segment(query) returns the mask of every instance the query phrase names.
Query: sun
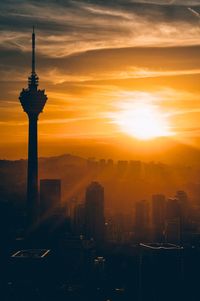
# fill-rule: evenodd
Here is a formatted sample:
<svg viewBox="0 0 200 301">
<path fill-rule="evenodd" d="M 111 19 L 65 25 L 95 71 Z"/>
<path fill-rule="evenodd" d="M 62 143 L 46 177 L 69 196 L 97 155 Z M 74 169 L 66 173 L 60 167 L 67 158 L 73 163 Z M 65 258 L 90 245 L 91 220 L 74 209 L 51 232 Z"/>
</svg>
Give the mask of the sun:
<svg viewBox="0 0 200 301">
<path fill-rule="evenodd" d="M 113 123 L 117 124 L 121 131 L 131 136 L 141 140 L 148 140 L 166 136 L 171 136 L 172 134 L 168 123 L 167 116 L 161 112 L 161 110 L 155 105 L 148 103 L 140 102 L 142 103 L 135 103 L 133 104 L 129 103 L 125 105 L 121 110 L 115 113 L 113 117 Z"/>
</svg>

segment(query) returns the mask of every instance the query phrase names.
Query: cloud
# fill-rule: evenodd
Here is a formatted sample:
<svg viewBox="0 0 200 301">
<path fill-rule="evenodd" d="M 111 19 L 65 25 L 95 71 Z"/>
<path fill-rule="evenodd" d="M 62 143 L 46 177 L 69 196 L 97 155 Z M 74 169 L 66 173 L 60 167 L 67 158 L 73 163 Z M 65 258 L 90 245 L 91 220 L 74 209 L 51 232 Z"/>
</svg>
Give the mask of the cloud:
<svg viewBox="0 0 200 301">
<path fill-rule="evenodd" d="M 186 7 L 182 6 L 183 2 L 176 2 L 180 5 L 173 5 L 161 6 L 149 1 L 151 5 L 142 3 L 139 1 L 116 1 L 114 5 L 112 1 L 44 1 L 40 2 L 36 1 L 18 1 L 17 9 L 13 2 L 14 1 L 2 2 L 0 27 L 1 31 L 1 38 L 0 47 L 7 49 L 16 49 L 26 52 L 30 51 L 30 44 L 26 42 L 30 40 L 30 31 L 33 23 L 36 25 L 38 36 L 37 34 L 38 51 L 42 54 L 46 56 L 56 57 L 65 56 L 72 53 L 94 49 L 138 46 L 191 45 L 198 44 L 200 31 L 198 22 Z M 195 3 L 190 1 L 190 6 Z"/>
<path fill-rule="evenodd" d="M 129 2 L 136 3 L 145 3 L 149 4 L 166 5 L 178 5 L 187 6 L 189 5 L 194 6 L 199 5 L 199 0 L 161 0 L 163 1 L 157 0 L 132 0 Z"/>
<path fill-rule="evenodd" d="M 37 54 L 37 69 L 41 81 L 50 82 L 54 84 L 61 84 L 65 82 L 78 83 L 96 80 L 101 80 L 152 77 L 176 75 L 193 74 L 199 73 L 200 67 L 199 56 L 200 46 L 192 46 L 188 47 L 145 47 L 105 49 L 94 50 L 58 58 L 46 57 Z M 31 57 L 29 53 L 23 53 L 19 51 L 11 50 L 6 50 L 0 49 L 0 54 L 3 59 L 1 63 L 1 69 L 0 73 L 2 81 L 9 81 L 10 79 L 20 81 L 25 81 L 29 72 Z"/>
<path fill-rule="evenodd" d="M 27 119 L 19 104 L 18 97 L 21 88 L 26 87 L 27 77 L 30 71 L 31 51 L 31 36 L 32 24 L 36 25 L 37 68 L 41 88 L 45 87 L 48 97 L 48 101 L 43 114 L 40 117 L 40 137 L 61 137 L 70 137 L 108 135 L 116 134 L 116 128 L 108 122 L 107 113 L 114 112 L 118 101 L 131 101 L 135 100 L 145 93 L 154 95 L 155 99 L 176 126 L 178 131 L 181 127 L 190 128 L 190 123 L 196 126 L 198 121 L 200 67 L 199 56 L 200 47 L 199 42 L 200 31 L 199 20 L 193 11 L 199 12 L 199 1 L 159 1 L 155 0 L 147 1 L 115 0 L 67 1 L 62 0 L 26 1 L 22 0 L 16 1 L 12 0 L 0 1 L 0 54 L 1 58 L 0 67 L 0 83 L 1 95 L 0 99 L 1 117 L 0 128 L 7 142 L 6 135 L 16 141 L 19 136 L 25 141 L 27 130 Z M 14 124 L 18 130 L 18 136 L 13 132 Z"/>
</svg>

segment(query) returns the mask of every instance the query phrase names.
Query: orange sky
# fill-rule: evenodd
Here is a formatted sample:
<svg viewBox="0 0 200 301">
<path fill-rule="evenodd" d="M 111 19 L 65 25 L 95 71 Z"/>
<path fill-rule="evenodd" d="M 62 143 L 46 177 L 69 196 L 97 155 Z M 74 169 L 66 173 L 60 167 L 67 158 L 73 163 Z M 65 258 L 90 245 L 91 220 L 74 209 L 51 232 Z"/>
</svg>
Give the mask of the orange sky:
<svg viewBox="0 0 200 301">
<path fill-rule="evenodd" d="M 166 1 L 165 5 L 158 5 L 159 1 L 118 1 L 114 4 L 110 0 L 106 4 L 101 1 L 74 1 L 66 2 L 46 1 L 38 6 L 32 1 L 20 1 L 18 9 L 10 2 L 1 4 L 2 8 L 0 49 L 1 61 L 0 129 L 1 133 L 0 150 L 0 158 L 18 158 L 27 156 L 27 118 L 20 105 L 18 99 L 20 90 L 27 85 L 26 80 L 30 72 L 31 25 L 36 24 L 37 52 L 37 72 L 40 78 L 40 89 L 45 88 L 48 96 L 48 101 L 39 119 L 39 137 L 40 145 L 39 152 L 41 156 L 71 152 L 86 156 L 101 155 L 120 157 L 127 155 L 131 157 L 148 151 L 155 154 L 178 143 L 199 148 L 200 128 L 199 124 L 200 114 L 200 63 L 199 59 L 200 49 L 200 22 L 198 1 Z M 139 142 L 135 128 L 142 126 L 131 122 L 136 119 L 136 114 L 141 114 L 140 123 L 142 119 L 148 129 L 155 121 L 154 130 L 160 136 L 170 136 L 153 141 Z M 149 112 L 153 112 L 151 118 L 148 122 Z"/>
</svg>

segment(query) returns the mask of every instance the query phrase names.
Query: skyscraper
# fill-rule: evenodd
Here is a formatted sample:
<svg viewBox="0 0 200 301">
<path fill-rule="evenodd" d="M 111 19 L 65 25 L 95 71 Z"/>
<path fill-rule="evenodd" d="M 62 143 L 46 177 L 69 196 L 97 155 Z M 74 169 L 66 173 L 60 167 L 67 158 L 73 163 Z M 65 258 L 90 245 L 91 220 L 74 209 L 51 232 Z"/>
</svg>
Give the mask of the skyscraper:
<svg viewBox="0 0 200 301">
<path fill-rule="evenodd" d="M 137 201 L 135 205 L 135 235 L 137 240 L 140 241 L 146 240 L 148 237 L 149 218 L 149 205 L 147 201 L 145 200 L 140 200 L 142 201 Z"/>
<path fill-rule="evenodd" d="M 85 207 L 85 225 L 86 237 L 89 239 L 93 238 L 95 241 L 100 242 L 104 240 L 105 227 L 104 212 L 104 188 L 97 182 L 92 182 L 87 188 L 86 192 Z"/>
<path fill-rule="evenodd" d="M 179 200 L 176 198 L 172 198 L 174 197 L 170 198 L 169 198 L 166 203 L 166 218 L 167 220 L 178 219 L 179 221 L 181 213 L 181 212 Z"/>
<path fill-rule="evenodd" d="M 40 182 L 40 211 L 42 215 L 51 214 L 52 214 L 53 211 L 61 206 L 61 180 L 59 179 L 41 179 Z"/>
<path fill-rule="evenodd" d="M 38 194 L 38 150 L 37 143 L 38 145 L 37 136 L 37 123 L 39 114 L 41 113 L 45 105 L 47 98 L 45 94 L 45 90 L 39 90 L 38 87 L 39 83 L 39 79 L 36 73 L 35 66 L 35 36 L 34 29 L 33 27 L 32 40 L 32 69 L 31 74 L 28 79 L 28 87 L 22 90 L 19 97 L 23 110 L 27 113 L 29 122 L 29 129 L 28 152 L 28 160 L 27 183 L 27 194 L 28 216 L 28 221 L 30 226 L 37 222 L 39 205 Z"/>
<path fill-rule="evenodd" d="M 73 230 L 75 234 L 80 235 L 84 233 L 85 221 L 85 208 L 84 204 L 77 204 L 74 209 L 73 224 Z"/>
<path fill-rule="evenodd" d="M 152 221 L 154 236 L 154 240 L 157 242 L 159 242 L 163 240 L 164 236 L 165 218 L 165 205 L 166 199 L 165 201 L 165 196 L 161 194 L 157 194 L 152 196 Z"/>
<path fill-rule="evenodd" d="M 140 295 L 138 300 L 144 301 L 148 300 L 154 301 L 183 300 L 187 300 L 181 298 L 180 295 L 181 290 L 183 290 L 182 285 L 182 262 L 180 259 L 184 250 L 178 245 L 166 243 L 140 243 L 141 250 L 140 257 L 140 275 L 139 282 Z"/>
<path fill-rule="evenodd" d="M 165 238 L 166 242 L 173 243 L 178 243 L 178 245 L 181 241 L 181 231 L 182 233 L 181 224 L 181 207 L 178 199 L 176 198 L 169 198 L 166 203 L 166 214 L 165 233 Z"/>
<path fill-rule="evenodd" d="M 189 213 L 189 202 L 187 194 L 185 191 L 180 191 L 179 189 L 176 194 L 176 198 L 178 199 L 180 206 L 181 213 L 181 217 L 183 225 L 184 226 L 188 219 Z"/>
</svg>

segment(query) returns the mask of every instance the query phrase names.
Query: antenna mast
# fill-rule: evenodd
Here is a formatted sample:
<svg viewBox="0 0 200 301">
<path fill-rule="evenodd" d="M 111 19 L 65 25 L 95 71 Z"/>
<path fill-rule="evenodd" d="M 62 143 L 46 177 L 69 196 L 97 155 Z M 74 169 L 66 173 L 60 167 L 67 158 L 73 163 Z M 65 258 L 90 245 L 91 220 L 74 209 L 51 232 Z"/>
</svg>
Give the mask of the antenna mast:
<svg viewBox="0 0 200 301">
<path fill-rule="evenodd" d="M 35 34 L 34 27 L 33 25 L 32 40 L 32 74 L 35 74 Z"/>
</svg>

